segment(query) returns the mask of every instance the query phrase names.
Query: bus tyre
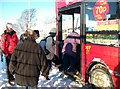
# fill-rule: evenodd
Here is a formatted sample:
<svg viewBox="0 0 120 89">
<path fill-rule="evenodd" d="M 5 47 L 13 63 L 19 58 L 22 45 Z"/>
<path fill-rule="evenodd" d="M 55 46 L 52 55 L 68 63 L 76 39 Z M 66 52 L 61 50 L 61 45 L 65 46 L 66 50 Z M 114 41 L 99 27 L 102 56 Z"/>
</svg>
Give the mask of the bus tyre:
<svg viewBox="0 0 120 89">
<path fill-rule="evenodd" d="M 114 86 L 112 78 L 107 68 L 104 66 L 100 64 L 96 64 L 98 65 L 93 66 L 89 72 L 88 81 L 89 83 L 93 85 L 95 89 L 114 89 Z"/>
</svg>

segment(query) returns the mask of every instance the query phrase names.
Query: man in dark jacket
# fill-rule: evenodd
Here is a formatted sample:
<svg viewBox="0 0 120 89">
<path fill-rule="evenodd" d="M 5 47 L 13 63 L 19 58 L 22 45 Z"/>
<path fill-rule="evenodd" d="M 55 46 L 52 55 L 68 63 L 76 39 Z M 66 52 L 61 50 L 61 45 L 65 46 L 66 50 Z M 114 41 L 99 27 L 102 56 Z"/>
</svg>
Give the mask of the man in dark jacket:
<svg viewBox="0 0 120 89">
<path fill-rule="evenodd" d="M 12 23 L 7 23 L 6 25 L 6 29 L 2 35 L 1 36 L 1 48 L 6 60 L 6 74 L 8 79 L 8 83 L 12 84 L 11 83 L 11 81 L 15 80 L 14 79 L 13 75 L 10 73 L 9 68 L 10 59 L 14 49 L 16 46 L 18 42 L 18 38 L 15 31 L 14 31 L 12 27 Z"/>
<path fill-rule="evenodd" d="M 35 41 L 35 39 L 34 34 L 32 30 L 28 29 L 27 31 L 26 29 L 25 35 L 26 33 L 26 38 L 23 42 L 22 44 L 18 44 L 14 50 L 13 54 L 12 54 L 10 63 L 9 68 L 11 73 L 15 73 L 15 81 L 17 84 L 21 86 L 32 87 L 31 89 L 34 87 L 37 87 L 38 82 L 40 73 L 41 70 L 43 76 L 46 77 L 48 76 L 47 72 L 45 72 L 48 65 L 46 57 L 42 49 Z"/>
</svg>

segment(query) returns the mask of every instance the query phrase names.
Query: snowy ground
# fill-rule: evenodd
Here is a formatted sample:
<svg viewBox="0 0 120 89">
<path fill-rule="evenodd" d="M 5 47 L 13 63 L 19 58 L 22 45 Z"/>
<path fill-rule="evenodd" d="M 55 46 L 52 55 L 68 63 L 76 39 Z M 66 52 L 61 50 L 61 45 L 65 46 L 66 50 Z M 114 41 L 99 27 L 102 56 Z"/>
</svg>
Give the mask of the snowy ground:
<svg viewBox="0 0 120 89">
<path fill-rule="evenodd" d="M 75 89 L 92 89 L 90 85 L 87 85 L 79 84 L 74 81 L 70 78 L 65 77 L 61 77 L 61 74 L 63 73 L 59 72 L 60 71 L 56 68 L 52 68 L 51 72 L 50 70 L 50 75 L 49 76 L 50 80 L 45 80 L 41 79 L 41 76 L 39 79 L 38 87 L 41 88 L 42 87 L 43 88 L 44 87 L 46 89 L 47 88 L 52 89 L 50 88 L 54 89 L 58 88 L 56 89 L 62 89 L 60 88 L 65 89 L 72 89 L 70 88 Z M 7 89 L 5 88 L 10 89 L 16 89 L 17 85 L 16 84 L 13 86 L 12 86 L 7 83 L 5 66 L 5 61 L 1 62 L 1 59 L 0 62 L 0 89 Z"/>
</svg>

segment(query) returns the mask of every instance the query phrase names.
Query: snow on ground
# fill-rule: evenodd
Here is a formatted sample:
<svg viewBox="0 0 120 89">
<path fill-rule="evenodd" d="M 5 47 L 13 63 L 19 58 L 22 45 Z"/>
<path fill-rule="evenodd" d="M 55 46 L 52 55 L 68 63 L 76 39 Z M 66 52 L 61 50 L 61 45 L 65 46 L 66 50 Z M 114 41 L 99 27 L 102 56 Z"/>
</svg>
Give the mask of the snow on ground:
<svg viewBox="0 0 120 89">
<path fill-rule="evenodd" d="M 61 75 L 62 73 L 58 71 L 60 70 L 52 69 L 49 76 L 50 80 L 48 81 L 49 80 L 42 81 L 44 80 L 39 80 L 39 82 L 38 86 L 41 87 L 47 87 L 45 86 L 50 87 L 69 87 L 73 85 L 75 86 L 79 86 L 79 87 L 83 85 L 81 84 L 79 85 L 72 80 L 73 79 L 67 78 L 67 75 L 65 78 L 61 77 Z"/>
<path fill-rule="evenodd" d="M 84 89 L 92 89 L 90 85 L 85 85 L 79 84 L 72 80 L 72 79 L 65 76 L 63 77 L 60 76 L 63 75 L 62 72 L 61 72 L 56 68 L 52 68 L 50 72 L 49 78 L 51 79 L 49 80 L 43 80 L 41 76 L 39 78 L 38 86 L 39 88 L 43 87 L 48 88 L 53 88 L 51 89 L 56 88 L 54 89 L 58 88 L 57 89 L 61 88 L 64 89 L 62 88 L 69 89 L 72 87 L 77 87 L 73 89 L 79 89 L 77 88 Z M 16 84 L 13 86 L 12 86 L 7 83 L 5 66 L 5 62 L 3 61 L 2 63 L 0 60 L 0 89 L 7 89 L 5 88 L 10 89 L 16 89 L 17 85 Z"/>
</svg>

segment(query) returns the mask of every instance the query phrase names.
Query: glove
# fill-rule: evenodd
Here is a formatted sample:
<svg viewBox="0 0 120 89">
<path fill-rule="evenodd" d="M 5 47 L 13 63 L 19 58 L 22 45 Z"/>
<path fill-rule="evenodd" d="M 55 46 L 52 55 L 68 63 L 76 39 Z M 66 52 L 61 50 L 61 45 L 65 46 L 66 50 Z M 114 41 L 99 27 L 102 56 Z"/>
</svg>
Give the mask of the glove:
<svg viewBox="0 0 120 89">
<path fill-rule="evenodd" d="M 50 80 L 47 75 L 46 77 L 42 75 L 40 77 L 41 80 Z"/>
<path fill-rule="evenodd" d="M 12 70 L 11 74 L 14 75 L 15 74 L 15 70 Z"/>
<path fill-rule="evenodd" d="M 3 62 L 3 58 L 1 56 L 1 62 Z"/>
<path fill-rule="evenodd" d="M 3 62 L 3 57 L 4 57 L 3 53 L 1 53 L 1 62 Z"/>
</svg>

